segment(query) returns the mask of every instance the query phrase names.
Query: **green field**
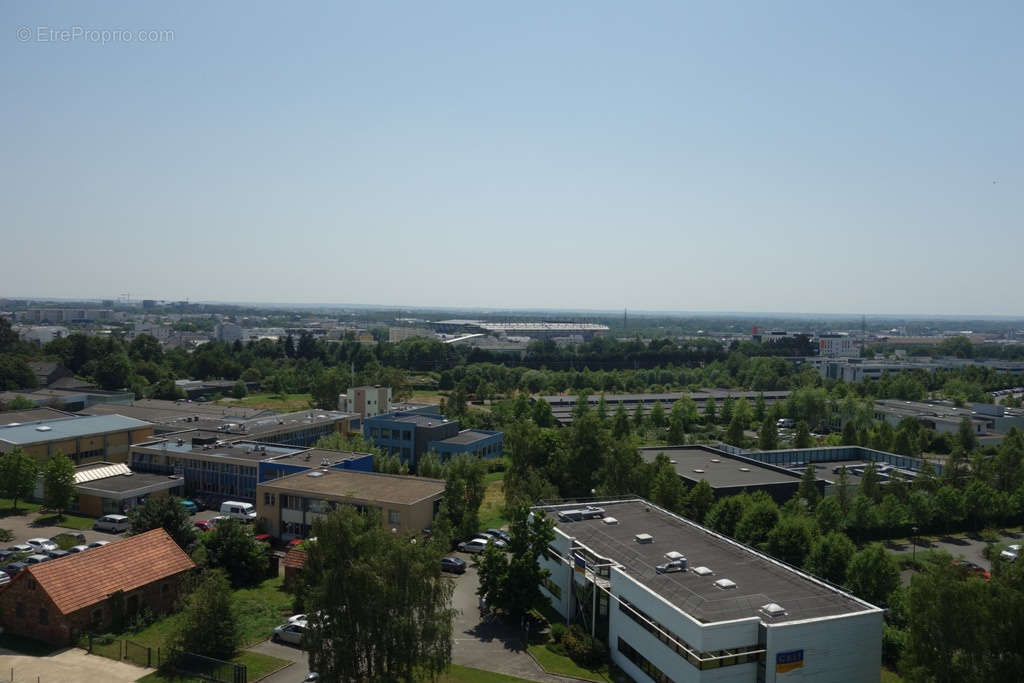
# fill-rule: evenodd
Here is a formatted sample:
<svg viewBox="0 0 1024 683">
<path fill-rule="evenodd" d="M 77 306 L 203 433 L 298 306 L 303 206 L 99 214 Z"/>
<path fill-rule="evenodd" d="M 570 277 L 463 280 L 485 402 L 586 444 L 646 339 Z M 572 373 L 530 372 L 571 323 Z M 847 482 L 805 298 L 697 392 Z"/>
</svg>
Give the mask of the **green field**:
<svg viewBox="0 0 1024 683">
<path fill-rule="evenodd" d="M 502 479 L 497 479 L 488 483 L 484 499 L 479 511 L 480 527 L 485 528 L 499 528 L 508 523 L 508 519 L 504 517 L 505 507 L 505 500 Z M 494 474 L 504 474 L 502 473 L 490 473 Z"/>
<path fill-rule="evenodd" d="M 215 402 L 216 405 L 235 406 L 240 406 L 248 408 L 273 410 L 283 412 L 295 412 L 309 409 L 312 399 L 311 394 L 306 393 L 300 394 L 286 394 L 254 393 L 242 399 L 222 399 Z"/>
<path fill-rule="evenodd" d="M 23 500 L 18 499 L 18 508 L 16 512 L 12 505 L 13 501 L 9 498 L 0 498 L 0 517 L 5 517 L 18 515 L 18 516 L 27 514 L 31 512 L 38 512 L 41 506 L 36 503 L 27 502 Z"/>
<path fill-rule="evenodd" d="M 527 680 L 516 677 L 452 664 L 449 672 L 441 676 L 439 680 L 443 683 L 517 683 Z"/>
<path fill-rule="evenodd" d="M 567 656 L 560 655 L 552 651 L 545 645 L 528 645 L 528 651 L 547 673 L 567 675 L 602 683 L 611 683 L 612 679 L 606 666 L 598 670 L 589 670 L 580 666 Z"/>
</svg>

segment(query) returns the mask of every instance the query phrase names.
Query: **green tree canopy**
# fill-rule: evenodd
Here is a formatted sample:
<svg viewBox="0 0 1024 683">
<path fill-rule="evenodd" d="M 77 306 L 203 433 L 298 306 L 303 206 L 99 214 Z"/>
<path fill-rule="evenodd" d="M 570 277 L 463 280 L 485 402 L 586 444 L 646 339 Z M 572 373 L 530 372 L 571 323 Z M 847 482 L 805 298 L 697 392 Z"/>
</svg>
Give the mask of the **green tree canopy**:
<svg viewBox="0 0 1024 683">
<path fill-rule="evenodd" d="M 15 447 L 8 453 L 0 455 L 0 496 L 11 499 L 13 510 L 18 511 L 17 503 L 19 499 L 23 500 L 32 495 L 35 487 L 39 469 L 37 461 L 33 457 L 26 455 L 20 447 Z"/>
<path fill-rule="evenodd" d="M 894 559 L 886 551 L 882 543 L 873 543 L 851 556 L 847 569 L 847 582 L 852 591 L 861 598 L 873 604 L 883 606 L 887 604 L 890 595 L 899 585 L 899 570 Z"/>
<path fill-rule="evenodd" d="M 856 550 L 855 545 L 845 534 L 833 531 L 815 539 L 810 552 L 806 560 L 806 568 L 812 573 L 838 585 L 843 585 L 846 581 L 847 568 Z"/>
<path fill-rule="evenodd" d="M 223 569 L 228 577 L 232 586 L 236 588 L 256 585 L 266 577 L 268 565 L 267 544 L 256 540 L 250 527 L 232 519 L 224 519 L 215 525 L 213 529 L 205 534 L 202 540 L 206 553 L 206 561 L 209 568 Z"/>
<path fill-rule="evenodd" d="M 157 528 L 163 528 L 182 549 L 189 553 L 196 540 L 196 532 L 189 515 L 181 503 L 181 499 L 171 496 L 149 496 L 145 504 L 134 508 L 129 515 L 131 523 L 130 535 L 136 535 Z"/>
<path fill-rule="evenodd" d="M 43 503 L 44 507 L 57 513 L 58 518 L 63 518 L 63 513 L 72 506 L 76 494 L 73 462 L 61 453 L 59 452 L 47 462 L 43 471 Z"/>
<path fill-rule="evenodd" d="M 184 607 L 176 622 L 177 627 L 171 638 L 172 643 L 182 650 L 220 659 L 230 659 L 235 655 L 240 638 L 236 618 L 232 608 L 230 585 L 224 572 L 219 570 L 208 570 L 202 573 L 197 585 L 184 600 Z"/>
</svg>

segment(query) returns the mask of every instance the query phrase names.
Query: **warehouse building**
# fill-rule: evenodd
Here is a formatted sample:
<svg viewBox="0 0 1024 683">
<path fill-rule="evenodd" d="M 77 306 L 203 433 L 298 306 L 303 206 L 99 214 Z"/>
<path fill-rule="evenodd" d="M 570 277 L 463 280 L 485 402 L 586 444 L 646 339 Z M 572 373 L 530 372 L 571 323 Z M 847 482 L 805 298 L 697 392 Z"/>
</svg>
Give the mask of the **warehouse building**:
<svg viewBox="0 0 1024 683">
<path fill-rule="evenodd" d="M 131 444 L 150 438 L 152 434 L 152 426 L 146 422 L 119 415 L 107 415 L 91 417 L 69 416 L 27 423 L 0 425 L 0 453 L 6 453 L 19 446 L 25 454 L 37 457 L 40 462 L 44 462 L 59 452 L 72 459 L 76 465 L 100 461 L 116 463 L 126 461 Z"/>
<path fill-rule="evenodd" d="M 597 503 L 535 507 L 534 514 L 545 514 L 555 523 L 555 537 L 540 562 L 551 573 L 540 588 L 556 610 L 571 623 L 578 623 L 607 644 L 613 661 L 636 681 L 694 683 L 699 681 L 773 683 L 794 680 L 822 683 L 863 683 L 880 679 L 883 610 L 797 569 L 640 499 Z M 674 561 L 681 571 L 661 572 L 657 566 Z"/>
<path fill-rule="evenodd" d="M 653 393 L 621 394 L 602 394 L 609 414 L 615 413 L 620 403 L 631 416 L 641 404 L 645 414 L 649 415 L 655 404 L 659 402 L 667 415 L 676 402 L 685 396 L 693 400 L 699 412 L 703 413 L 712 399 L 720 409 L 727 397 L 736 400 L 743 397 L 752 404 L 761 396 L 767 405 L 773 405 L 788 398 L 790 391 L 767 391 L 763 392 L 741 391 L 733 391 L 722 389 L 709 389 L 705 391 Z M 562 427 L 572 423 L 579 397 L 570 395 L 551 395 L 540 397 L 550 405 L 554 417 Z M 601 393 L 586 396 L 587 404 L 593 409 L 597 409 L 602 397 Z"/>
<path fill-rule="evenodd" d="M 442 462 L 459 455 L 470 455 L 482 458 L 494 458 L 501 457 L 503 452 L 503 432 L 486 430 L 468 429 L 458 432 L 455 436 L 439 441 L 433 441 L 428 444 L 428 451 L 437 452 Z"/>
</svg>

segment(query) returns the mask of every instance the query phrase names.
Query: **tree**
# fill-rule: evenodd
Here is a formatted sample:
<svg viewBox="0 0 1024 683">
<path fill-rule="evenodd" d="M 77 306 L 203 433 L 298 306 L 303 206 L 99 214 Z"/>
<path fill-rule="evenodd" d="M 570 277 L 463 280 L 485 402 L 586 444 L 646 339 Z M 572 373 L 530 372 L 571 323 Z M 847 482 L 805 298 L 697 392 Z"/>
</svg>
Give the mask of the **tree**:
<svg viewBox="0 0 1024 683">
<path fill-rule="evenodd" d="M 417 461 L 417 476 L 431 478 L 444 478 L 444 466 L 441 462 L 439 455 L 433 451 L 429 451 Z"/>
<path fill-rule="evenodd" d="M 802 476 L 798 489 L 797 495 L 806 502 L 809 510 L 813 511 L 816 507 L 821 497 L 816 482 L 816 472 L 814 466 L 809 464 L 806 468 Z"/>
<path fill-rule="evenodd" d="M 785 562 L 798 567 L 802 565 L 810 550 L 817 534 L 817 530 L 813 519 L 805 516 L 799 516 L 790 515 L 782 518 L 767 535 L 766 544 L 766 549 L 769 554 Z"/>
<path fill-rule="evenodd" d="M 612 426 L 612 434 L 617 439 L 621 439 L 630 435 L 632 428 L 630 423 L 629 416 L 623 404 L 620 401 L 615 413 Z"/>
<path fill-rule="evenodd" d="M 841 507 L 837 496 L 829 496 L 818 503 L 815 513 L 819 529 L 823 533 L 828 533 L 842 530 L 845 524 L 844 513 Z"/>
<path fill-rule="evenodd" d="M 654 471 L 651 481 L 649 496 L 651 501 L 673 512 L 682 513 L 686 500 L 686 493 L 685 486 L 667 457 L 663 453 L 659 453 L 653 464 Z"/>
<path fill-rule="evenodd" d="M 651 411 L 649 418 L 649 423 L 653 429 L 657 430 L 659 436 L 666 423 L 666 417 L 663 406 L 660 401 L 656 401 Z"/>
<path fill-rule="evenodd" d="M 730 537 L 736 536 L 736 529 L 750 501 L 748 495 L 744 494 L 720 498 L 710 509 L 706 518 L 707 525 L 716 531 Z"/>
<path fill-rule="evenodd" d="M 0 354 L 0 391 L 35 388 L 37 384 L 37 376 L 23 359 L 12 354 Z"/>
<path fill-rule="evenodd" d="M 37 461 L 33 457 L 25 455 L 20 447 L 15 447 L 8 453 L 0 456 L 0 496 L 11 499 L 14 512 L 18 511 L 17 503 L 19 499 L 25 499 L 32 495 L 36 484 L 39 469 Z"/>
<path fill-rule="evenodd" d="M 841 466 L 838 475 L 836 483 L 836 496 L 841 510 L 844 515 L 848 512 L 852 497 L 851 486 L 849 482 L 849 476 L 845 466 Z"/>
<path fill-rule="evenodd" d="M 733 419 L 734 413 L 734 403 L 731 395 L 725 398 L 723 402 L 720 418 L 723 424 L 728 424 Z"/>
<path fill-rule="evenodd" d="M 638 402 L 634 410 L 632 418 L 634 428 L 637 432 L 642 434 L 646 423 L 645 412 L 644 406 L 642 402 Z"/>
<path fill-rule="evenodd" d="M 240 639 L 236 618 L 231 603 L 230 585 L 224 572 L 219 570 L 209 570 L 202 573 L 198 583 L 184 601 L 184 608 L 177 622 L 178 626 L 170 641 L 179 649 L 214 658 L 229 659 L 234 656 Z"/>
<path fill-rule="evenodd" d="M 844 533 L 832 532 L 816 538 L 806 561 L 806 567 L 808 571 L 837 585 L 842 585 L 846 580 L 847 568 L 853 555 L 857 551 L 855 545 Z"/>
<path fill-rule="evenodd" d="M 102 389 L 115 390 L 124 388 L 129 385 L 132 374 L 132 368 L 129 357 L 122 351 L 107 354 L 98 361 L 94 375 L 97 382 Z"/>
<path fill-rule="evenodd" d="M 843 426 L 842 433 L 842 445 L 858 445 L 858 435 L 855 423 L 851 420 L 846 422 Z"/>
<path fill-rule="evenodd" d="M 196 532 L 191 520 L 180 499 L 172 496 L 150 496 L 144 505 L 135 507 L 129 515 L 131 524 L 130 535 L 137 535 L 156 528 L 163 528 L 182 549 L 188 553 L 196 541 Z"/>
<path fill-rule="evenodd" d="M 736 538 L 747 545 L 758 547 L 767 540 L 768 536 L 779 520 L 778 506 L 768 496 L 758 497 L 754 494 L 752 502 L 744 511 L 736 527 Z"/>
<path fill-rule="evenodd" d="M 766 405 L 763 393 L 759 393 L 755 402 L 754 413 L 754 421 L 761 422 L 765 419 L 766 413 Z"/>
<path fill-rule="evenodd" d="M 965 415 L 961 420 L 958 428 L 957 439 L 958 443 L 965 453 L 970 453 L 978 446 L 978 441 L 971 419 Z"/>
<path fill-rule="evenodd" d="M 43 488 L 43 503 L 44 507 L 57 513 L 58 519 L 63 519 L 63 514 L 72 504 L 76 494 L 73 462 L 58 451 L 56 455 L 49 460 L 44 467 Z"/>
<path fill-rule="evenodd" d="M 847 570 L 847 582 L 852 591 L 861 598 L 875 605 L 886 605 L 890 594 L 900 585 L 899 569 L 895 561 L 886 551 L 882 543 L 872 543 L 851 557 Z"/>
<path fill-rule="evenodd" d="M 310 391 L 314 405 L 322 410 L 337 410 L 339 394 L 347 387 L 347 380 L 339 368 L 335 367 L 320 373 L 314 380 L 310 386 Z"/>
<path fill-rule="evenodd" d="M 245 398 L 248 394 L 248 389 L 246 383 L 241 380 L 237 380 L 233 387 L 231 394 L 233 398 L 240 399 Z"/>
<path fill-rule="evenodd" d="M 872 461 L 867 463 L 860 483 L 859 492 L 873 502 L 878 503 L 881 499 L 881 493 L 879 480 L 875 463 Z"/>
<path fill-rule="evenodd" d="M 486 465 L 480 458 L 469 455 L 459 455 L 450 460 L 446 469 L 446 486 L 444 497 L 447 515 L 455 538 L 466 538 L 479 531 L 479 523 L 478 512 L 483 500 L 486 488 Z"/>
<path fill-rule="evenodd" d="M 540 567 L 538 559 L 554 537 L 553 524 L 545 515 L 531 515 L 527 506 L 518 506 L 510 512 L 510 541 L 505 553 L 492 546 L 488 546 L 479 570 L 480 582 L 479 595 L 486 598 L 489 604 L 502 609 L 515 618 L 519 618 L 531 610 L 542 607 L 547 601 L 539 589 L 549 575 L 549 571 Z"/>
<path fill-rule="evenodd" d="M 744 430 L 742 422 L 737 414 L 733 416 L 729 423 L 724 440 L 727 443 L 738 447 L 742 447 L 744 443 Z"/>
<path fill-rule="evenodd" d="M 709 396 L 705 401 L 705 410 L 704 417 L 706 425 L 714 425 L 717 420 L 716 412 L 717 408 L 716 398 Z"/>
<path fill-rule="evenodd" d="M 250 528 L 233 519 L 223 519 L 215 525 L 213 529 L 205 535 L 202 540 L 206 553 L 207 567 L 225 570 L 232 586 L 236 588 L 256 585 L 266 577 L 268 565 L 267 544 L 256 540 Z"/>
<path fill-rule="evenodd" d="M 807 421 L 801 420 L 796 423 L 795 429 L 794 446 L 796 448 L 808 448 L 812 446 L 810 431 Z"/>
<path fill-rule="evenodd" d="M 759 432 L 759 440 L 758 445 L 759 449 L 763 451 L 774 450 L 778 448 L 778 434 L 775 422 L 769 419 L 763 421 Z"/>
<path fill-rule="evenodd" d="M 324 681 L 378 680 L 385 681 L 436 679 L 450 665 L 454 610 L 449 605 L 455 585 L 441 576 L 440 563 L 443 548 L 407 535 L 392 533 L 383 526 L 377 512 L 361 514 L 348 505 L 314 521 L 313 534 L 318 541 L 307 544 L 308 559 L 299 593 L 306 611 L 313 615 L 305 638 L 311 669 L 317 671 Z"/>
<path fill-rule="evenodd" d="M 667 440 L 670 445 L 684 444 L 686 439 L 685 434 L 689 427 L 690 421 L 687 412 L 687 408 L 682 399 L 674 403 L 670 411 L 668 419 L 668 427 Z M 687 399 L 691 404 L 693 400 Z"/>
<path fill-rule="evenodd" d="M 710 510 L 714 503 L 714 492 L 710 485 L 706 480 L 702 479 L 692 488 L 687 496 L 686 506 L 691 517 L 699 523 L 703 523 L 705 518 Z"/>
</svg>

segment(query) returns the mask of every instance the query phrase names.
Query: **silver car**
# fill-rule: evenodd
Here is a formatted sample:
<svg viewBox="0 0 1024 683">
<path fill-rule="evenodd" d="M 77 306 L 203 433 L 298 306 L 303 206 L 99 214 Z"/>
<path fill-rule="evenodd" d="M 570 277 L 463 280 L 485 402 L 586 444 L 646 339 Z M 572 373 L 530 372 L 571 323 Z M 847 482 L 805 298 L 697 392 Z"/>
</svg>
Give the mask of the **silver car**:
<svg viewBox="0 0 1024 683">
<path fill-rule="evenodd" d="M 31 545 L 36 553 L 43 553 L 54 550 L 58 550 L 59 546 L 51 540 L 44 538 L 33 538 L 26 541 L 27 545 Z"/>
<path fill-rule="evenodd" d="M 307 622 L 303 621 L 296 621 L 283 624 L 275 628 L 272 637 L 273 642 L 283 642 L 299 646 L 301 646 L 303 638 L 307 630 Z"/>
</svg>

